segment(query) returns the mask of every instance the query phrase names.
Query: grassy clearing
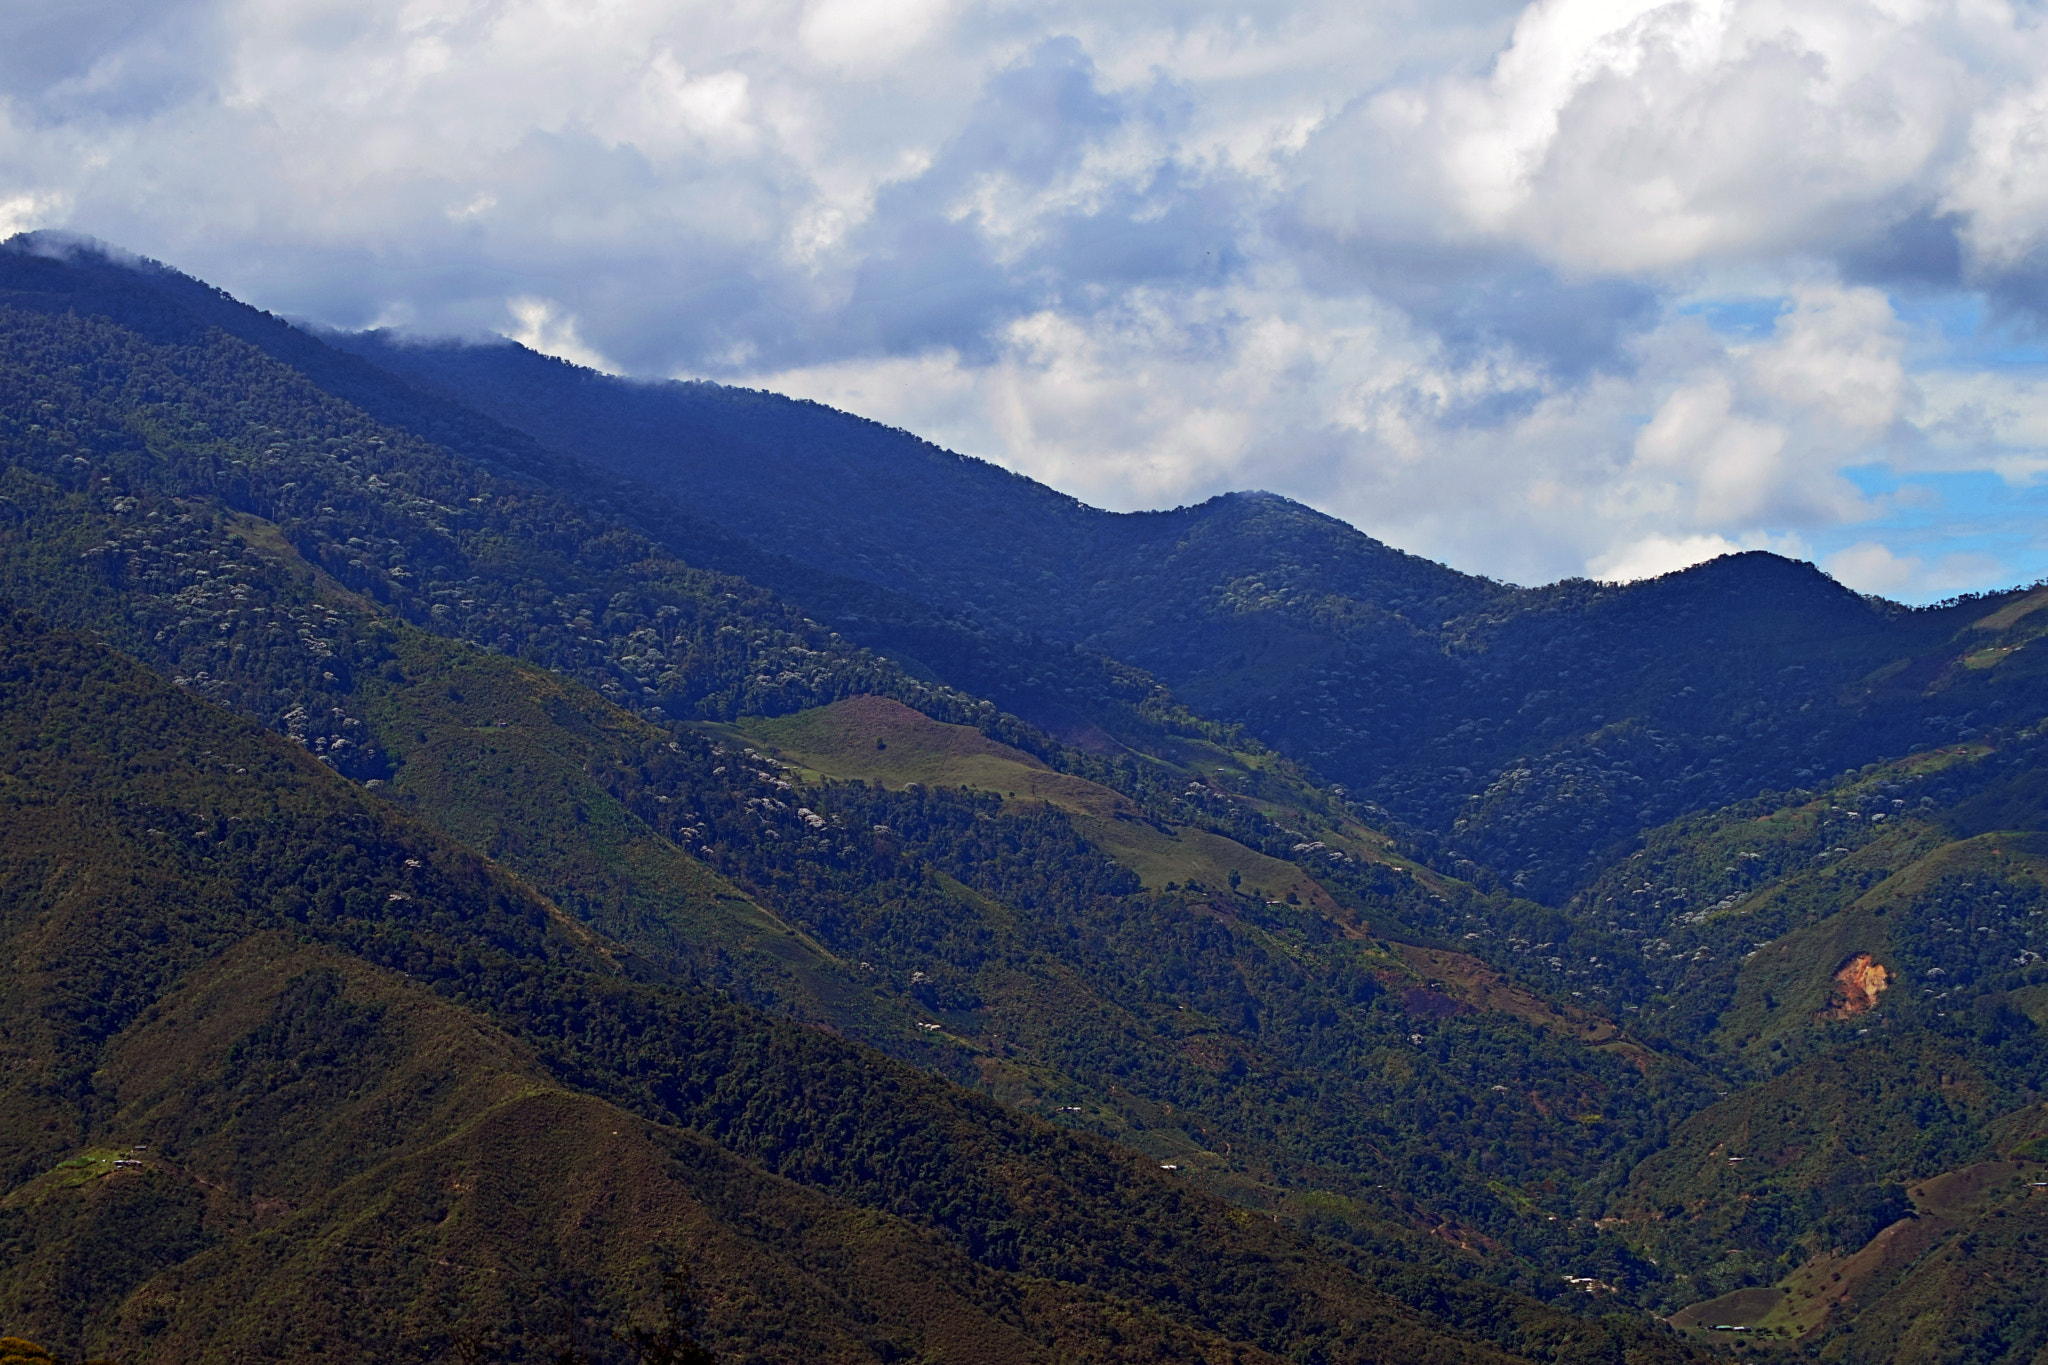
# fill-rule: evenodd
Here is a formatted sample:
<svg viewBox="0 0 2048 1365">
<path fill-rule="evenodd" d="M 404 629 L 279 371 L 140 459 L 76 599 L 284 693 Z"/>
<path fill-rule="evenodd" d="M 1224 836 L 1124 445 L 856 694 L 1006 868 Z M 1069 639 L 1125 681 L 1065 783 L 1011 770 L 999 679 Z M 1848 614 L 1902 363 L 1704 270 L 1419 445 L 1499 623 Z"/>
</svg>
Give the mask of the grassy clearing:
<svg viewBox="0 0 2048 1365">
<path fill-rule="evenodd" d="M 105 1147 L 92 1147 L 60 1163 L 50 1172 L 50 1179 L 64 1188 L 75 1188 L 114 1173 L 117 1169 L 116 1161 L 133 1159 L 128 1153 Z"/>
<path fill-rule="evenodd" d="M 1993 632 L 2006 630 L 2014 626 L 2023 618 L 2048 605 L 2048 587 L 2027 594 L 2007 604 L 1998 610 L 1972 623 L 1974 629 Z"/>
<path fill-rule="evenodd" d="M 892 699 L 864 695 L 778 718 L 749 718 L 729 728 L 753 744 L 779 751 L 822 777 L 865 780 L 898 789 L 914 782 L 932 786 L 970 787 L 1026 797 L 1063 790 L 1059 783 L 1039 790 L 1031 784 L 1059 776 L 1029 754 L 990 739 L 972 727 L 935 721 Z"/>
<path fill-rule="evenodd" d="M 1194 828 L 1165 826 L 1148 820 L 1135 802 L 1100 784 L 1053 771 L 1032 756 L 987 738 L 972 727 L 937 722 L 891 699 L 865 695 L 780 718 L 748 718 L 733 726 L 704 727 L 729 739 L 766 749 L 814 778 L 867 781 L 897 790 L 915 784 L 993 791 L 1010 803 L 1044 802 L 1070 814 L 1083 836 L 1155 890 L 1172 883 L 1224 887 L 1234 871 L 1245 886 L 1276 901 L 1290 896 L 1331 914 L 1338 906 L 1312 878 L 1292 864 L 1268 856 L 1221 835 Z"/>
</svg>

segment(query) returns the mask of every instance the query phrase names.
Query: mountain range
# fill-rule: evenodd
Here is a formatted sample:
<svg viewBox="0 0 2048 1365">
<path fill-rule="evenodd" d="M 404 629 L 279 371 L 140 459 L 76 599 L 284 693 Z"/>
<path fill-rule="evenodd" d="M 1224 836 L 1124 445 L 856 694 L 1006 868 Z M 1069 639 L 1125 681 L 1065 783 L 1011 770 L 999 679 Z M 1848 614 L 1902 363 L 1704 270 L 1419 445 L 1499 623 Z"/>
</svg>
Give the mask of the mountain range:
<svg viewBox="0 0 2048 1365">
<path fill-rule="evenodd" d="M 1403 553 L 1283 497 L 1245 492 L 1166 512 L 1116 514 L 850 414 L 747 389 L 614 379 L 524 349 L 295 327 L 157 263 L 29 235 L 0 246 L 0 821 L 0 1088 L 0 1332 L 122 1360 L 634 1358 L 627 1339 L 684 1282 L 704 1347 L 730 1360 L 1683 1361 L 1734 1348 L 1848 1361 L 2032 1361 L 2048 1350 L 2043 870 L 2048 868 L 2048 590 L 2016 589 L 1915 609 L 1849 592 L 1807 564 L 1747 553 L 1639 584 L 1502 585 Z"/>
</svg>

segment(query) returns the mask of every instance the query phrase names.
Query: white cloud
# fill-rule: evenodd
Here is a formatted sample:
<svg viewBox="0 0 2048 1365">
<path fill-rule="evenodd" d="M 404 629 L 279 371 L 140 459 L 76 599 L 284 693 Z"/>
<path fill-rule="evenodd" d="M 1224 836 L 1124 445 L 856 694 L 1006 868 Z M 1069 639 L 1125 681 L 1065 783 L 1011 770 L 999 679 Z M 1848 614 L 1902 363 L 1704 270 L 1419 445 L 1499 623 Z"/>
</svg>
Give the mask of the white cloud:
<svg viewBox="0 0 2048 1365">
<path fill-rule="evenodd" d="M 993 356 L 972 363 L 956 351 L 750 374 L 746 381 L 850 408 L 1002 462 L 1105 506 L 1150 507 L 1250 485 L 1313 493 L 1314 502 L 1396 543 L 1524 582 L 1583 571 L 1607 579 L 1648 576 L 1743 547 L 1806 553 L 1796 529 L 1852 524 L 1872 507 L 1838 472 L 1891 424 L 1900 378 L 1879 362 L 1893 319 L 1854 291 L 1806 288 L 1766 340 L 1733 344 L 1693 327 L 1646 338 L 1628 375 L 1561 387 L 1506 351 L 1457 358 L 1395 311 L 1368 299 L 1306 302 L 1289 280 L 1277 279 L 1194 295 L 1133 292 L 1118 309 L 1079 314 L 1045 310 L 1010 324 Z M 1523 396 L 1505 411 L 1492 411 L 1501 392 Z"/>
<path fill-rule="evenodd" d="M 1933 195 L 1956 125 L 2013 73 L 1984 70 L 1980 43 L 2020 37 L 2012 17 L 1921 4 L 1785 3 L 1763 0 L 1540 0 L 1522 12 L 1507 45 L 1481 74 L 1457 72 L 1379 90 L 1326 132 L 1330 163 L 1342 156 L 1358 171 L 1311 198 L 1318 220 L 1342 230 L 1455 233 L 1516 243 L 1572 270 L 1635 272 L 1669 269 L 1745 253 L 1822 246 L 1868 228 L 1870 216 L 1895 214 L 1902 197 Z M 1373 195 L 1368 185 L 1391 174 L 1402 192 Z"/>
<path fill-rule="evenodd" d="M 549 300 L 532 297 L 517 297 L 507 301 L 507 309 L 516 324 L 507 336 L 530 349 L 589 368 L 611 373 L 617 368 L 582 340 L 578 319 L 564 313 L 557 304 Z"/>
<path fill-rule="evenodd" d="M 693 75 L 669 50 L 662 50 L 647 65 L 641 81 L 642 103 L 617 111 L 625 116 L 609 129 L 621 141 L 653 149 L 674 150 L 677 135 L 713 142 L 722 141 L 744 148 L 752 143 L 755 130 L 748 121 L 752 110 L 748 75 L 735 69 Z"/>
<path fill-rule="evenodd" d="M 24 232 L 33 231 L 63 220 L 67 204 L 66 196 L 54 193 L 30 191 L 0 198 L 0 239 Z"/>
<path fill-rule="evenodd" d="M 2038 245 L 2048 217 L 2048 78 L 2012 92 L 1976 111 L 1971 121 L 1968 152 L 1953 169 L 1940 206 L 1963 217 L 1969 242 L 1982 262 L 1996 268 L 2016 264 Z"/>
<path fill-rule="evenodd" d="M 1828 571 L 1848 586 L 1867 592 L 1881 594 L 1897 591 L 1912 582 L 1922 563 L 1917 557 L 1896 555 L 1882 544 L 1872 541 L 1860 541 L 1828 558 L 1826 565 Z"/>
<path fill-rule="evenodd" d="M 825 63 L 869 72 L 905 55 L 933 33 L 947 19 L 949 7 L 945 0 L 890 0 L 889 4 L 868 0 L 812 0 L 798 28 L 798 38 L 809 55 Z"/>
<path fill-rule="evenodd" d="M 1961 552 L 1947 555 L 1930 564 L 1920 556 L 1899 554 L 1875 541 L 1860 541 L 1825 559 L 1823 567 L 1847 586 L 1880 596 L 1912 591 L 1927 595 L 1979 590 L 2001 584 L 2004 567 L 1994 556 Z"/>
<path fill-rule="evenodd" d="M 1672 392 L 1635 439 L 1637 469 L 1669 471 L 1671 478 L 1691 480 L 1696 486 L 1695 513 L 1706 521 L 1740 520 L 1753 515 L 1770 492 L 1785 450 L 1787 434 L 1782 428 L 1737 414 L 1733 409 L 1733 395 L 1725 376 L 1714 374 Z"/>
<path fill-rule="evenodd" d="M 1651 535 L 1596 556 L 1588 565 L 1589 575 L 1603 582 L 1626 582 L 1655 577 L 1739 551 L 1741 547 L 1723 537 L 1708 535 L 1696 535 L 1680 538 Z"/>
<path fill-rule="evenodd" d="M 2048 376 L 2003 371 L 1975 372 L 1937 370 L 1915 376 L 1914 389 L 1917 400 L 1917 426 L 1926 443 L 1911 453 L 1913 467 L 1924 469 L 1991 469 L 2013 485 L 2032 484 L 2048 471 Z"/>
</svg>

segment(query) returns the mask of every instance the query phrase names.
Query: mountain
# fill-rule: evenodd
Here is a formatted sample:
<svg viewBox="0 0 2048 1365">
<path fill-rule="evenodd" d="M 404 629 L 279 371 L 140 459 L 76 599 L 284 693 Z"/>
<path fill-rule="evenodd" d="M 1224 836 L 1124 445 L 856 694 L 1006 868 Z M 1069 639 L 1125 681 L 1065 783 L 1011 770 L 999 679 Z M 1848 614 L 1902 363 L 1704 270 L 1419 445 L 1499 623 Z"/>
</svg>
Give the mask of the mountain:
<svg viewBox="0 0 2048 1365">
<path fill-rule="evenodd" d="M 1084 745 L 1150 747 L 1200 714 L 1237 725 L 1378 809 L 1377 819 L 1424 834 L 1418 850 L 1500 871 L 1524 892 L 1553 903 L 1580 885 L 1604 855 L 1650 824 L 1840 771 L 2034 705 L 2041 682 L 2029 667 L 1958 668 L 1956 660 L 2030 639 L 2039 625 L 2020 619 L 1997 640 L 1977 638 L 1971 623 L 2017 602 L 2019 592 L 1922 611 L 1859 598 L 1810 568 L 1764 554 L 1738 555 L 1645 584 L 1511 589 L 1397 552 L 1330 518 L 1269 495 L 1232 495 L 1170 513 L 1108 514 L 986 464 L 818 405 L 704 384 L 647 385 L 603 376 L 514 346 L 414 345 L 375 334 L 314 338 L 171 271 L 74 253 L 63 262 L 16 251 L 17 298 L 120 317 L 144 328 L 213 327 L 265 351 L 368 416 L 500 473 L 562 493 L 693 565 L 726 571 L 768 588 L 845 637 Z"/>
<path fill-rule="evenodd" d="M 0 592 L 15 605 L 0 643 L 0 924 L 15 967 L 1 987 L 0 1330 L 131 1359 L 284 1359 L 337 1349 L 422 1359 L 624 1358 L 609 1331 L 657 1311 L 665 1269 L 688 1261 L 707 1345 L 729 1359 L 1683 1360 L 1738 1339 L 1846 1361 L 2030 1361 L 2044 1348 L 2034 1198 L 2048 1139 L 2040 905 L 2048 752 L 2034 643 L 2048 593 L 2017 591 L 1915 612 L 1846 592 L 1806 565 L 1741 555 L 1643 585 L 1509 588 L 1396 553 L 1311 510 L 1260 494 L 1125 518 L 817 406 L 701 385 L 632 386 L 509 348 L 421 346 L 300 331 L 164 267 L 31 237 L 0 248 Z"/>
<path fill-rule="evenodd" d="M 342 1350 L 430 1360 L 467 1326 L 487 1327 L 510 1358 L 537 1358 L 557 1328 L 549 1312 L 623 1320 L 659 1246 L 688 1246 L 710 1295 L 709 1328 L 720 1350 L 787 1359 L 1269 1358 L 1305 1347 L 1356 1359 L 1507 1360 L 1369 1288 L 1354 1269 L 1265 1220 L 1244 1220 L 1125 1150 L 1021 1116 L 819 1031 L 776 1022 L 705 991 L 635 985 L 600 938 L 476 855 L 435 836 L 278 738 L 169 686 L 100 646 L 17 616 L 6 622 L 0 787 L 9 833 L 0 870 L 10 971 L 1 1310 L 42 1336 L 169 1359 L 294 1358 Z M 1572 1328 L 1532 1302 L 1499 1304 L 1534 1340 Z"/>
<path fill-rule="evenodd" d="M 1599 1166 L 1652 1137 L 1698 1088 L 1685 1077 L 1642 1076 L 1594 1023 L 1595 1048 L 1524 996 L 1429 1025 L 1483 1038 L 1555 1101 L 1549 1116 L 1498 1105 L 1469 1133 L 1416 1114 L 1417 1093 L 1468 1094 L 1485 1053 L 1455 1045 L 1425 1058 L 1406 990 L 1449 1002 L 1381 931 L 1477 913 L 1488 899 L 1389 854 L 1383 839 L 1264 756 L 1184 740 L 1181 767 L 1081 754 L 842 644 L 749 585 L 681 567 L 586 510 L 370 421 L 264 355 L 208 333 L 158 345 L 105 317 L 19 316 L 17 385 L 120 355 L 119 377 L 97 387 L 45 387 L 5 488 L 20 518 L 0 540 L 0 583 L 35 610 L 124 646 L 177 682 L 246 711 L 512 869 L 621 948 L 646 976 L 706 981 L 1092 1127 L 1267 1205 L 1308 1181 L 1325 1192 L 1330 1226 L 1375 1247 L 1395 1225 L 1469 1226 L 1524 1250 L 1484 1272 L 1525 1289 L 1552 1283 L 1536 1266 L 1562 1254 L 1603 1266 L 1612 1253 L 1581 1225 L 1531 1227 L 1491 1189 L 1501 1176 L 1544 1187 L 1567 1209 Z M 904 791 L 904 773 L 847 764 L 834 732 L 901 762 L 972 739 L 988 749 L 969 779 L 1023 799 L 995 810 L 984 795 Z M 672 709 L 709 721 L 801 710 L 814 738 L 775 732 L 791 759 L 753 760 L 746 729 L 719 739 L 667 718 Z M 105 473 L 76 482 L 73 434 L 132 432 L 166 406 L 192 424 L 143 445 L 90 445 Z M 838 778 L 895 786 L 783 799 L 782 763 L 808 759 Z M 1629 1093 L 1631 1114 L 1602 1130 L 1576 1122 L 1590 1092 Z M 1449 1145 L 1496 1150 L 1483 1169 L 1407 1170 Z M 487 641 L 551 670 L 521 672 L 455 645 Z M 253 445 L 254 462 L 221 458 L 222 441 Z M 1144 960 L 1162 941 L 1175 944 L 1171 967 Z M 878 824 L 891 831 L 882 847 L 852 841 Z M 811 846 L 811 819 L 836 830 L 830 844 Z M 647 694 L 638 718 L 605 704 Z M 330 432 L 294 447 L 278 432 Z M 872 719 L 886 697 L 904 719 Z"/>
<path fill-rule="evenodd" d="M 1269 494 L 1234 494 L 1170 512 L 1111 515 L 995 467 L 821 405 L 703 383 L 648 384 L 602 376 L 514 345 L 421 344 L 373 333 L 332 339 L 424 392 L 465 403 L 555 450 L 659 492 L 688 493 L 760 549 L 922 604 L 980 636 L 1012 643 L 1006 663 L 929 660 L 944 677 L 1056 728 L 1089 700 L 1033 687 L 1045 643 L 1095 650 L 1150 672 L 1196 711 L 1233 723 L 1409 824 L 1447 833 L 1447 851 L 1501 871 L 1545 901 L 1569 895 L 1601 855 L 1647 825 L 1843 770 L 2043 701 L 2036 675 L 1947 668 L 1957 655 L 2007 642 L 1975 639 L 1970 625 L 2019 595 L 1914 611 L 1853 595 L 1812 568 L 1763 553 L 1736 555 L 1653 581 L 1617 587 L 1581 581 L 1523 590 L 1458 573 L 1379 543 L 1339 521 Z M 893 650 L 922 643 L 900 620 L 844 606 L 794 579 L 783 589 L 852 638 Z M 1897 686 L 1903 673 L 1922 683 L 1948 669 L 1935 696 Z"/>
</svg>

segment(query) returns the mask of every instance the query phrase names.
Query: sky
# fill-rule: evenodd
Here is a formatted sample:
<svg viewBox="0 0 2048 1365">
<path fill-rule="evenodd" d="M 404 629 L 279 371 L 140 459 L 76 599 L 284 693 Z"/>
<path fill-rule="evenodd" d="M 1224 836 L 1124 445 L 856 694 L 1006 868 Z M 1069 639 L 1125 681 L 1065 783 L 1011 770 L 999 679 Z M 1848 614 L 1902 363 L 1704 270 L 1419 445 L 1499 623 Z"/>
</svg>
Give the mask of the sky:
<svg viewBox="0 0 2048 1365">
<path fill-rule="evenodd" d="M 1255 1 L 1067 0 L 8 0 L 0 9 L 0 232 L 65 229 L 164 261 L 268 310 L 330 326 L 514 339 L 621 375 L 706 378 L 815 397 L 1119 509 L 1175 506 L 1243 487 L 1296 497 L 1400 547 L 1511 582 L 1641 578 L 1744 547 L 1810 558 L 1854 588 L 1914 602 L 2048 577 L 2048 23 L 2039 5 L 1908 0 Z"/>
</svg>

